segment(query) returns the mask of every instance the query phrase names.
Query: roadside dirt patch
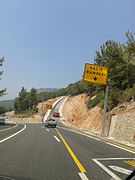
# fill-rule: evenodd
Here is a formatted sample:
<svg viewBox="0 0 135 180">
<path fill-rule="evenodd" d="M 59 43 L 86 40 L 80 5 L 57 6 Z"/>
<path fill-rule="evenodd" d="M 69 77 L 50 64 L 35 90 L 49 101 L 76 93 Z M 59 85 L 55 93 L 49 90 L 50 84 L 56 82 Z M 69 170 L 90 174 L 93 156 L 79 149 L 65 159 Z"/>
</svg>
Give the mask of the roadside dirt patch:
<svg viewBox="0 0 135 180">
<path fill-rule="evenodd" d="M 68 98 L 63 105 L 62 110 L 62 117 L 64 123 L 68 126 L 74 127 L 84 131 L 96 134 L 101 134 L 102 123 L 102 119 L 103 111 L 100 107 L 96 106 L 95 107 L 88 110 L 87 106 L 86 105 L 88 98 L 87 94 L 82 94 L 77 96 L 71 97 Z M 121 104 L 120 104 L 111 111 L 111 112 L 107 113 L 107 115 L 105 127 L 106 135 L 109 134 L 108 138 L 110 138 L 121 143 L 132 146 L 135 144 L 135 102 L 125 102 Z M 110 122 L 110 127 L 109 124 L 109 120 Z"/>
<path fill-rule="evenodd" d="M 57 100 L 60 98 L 58 96 L 57 98 L 51 99 L 47 101 L 42 103 L 42 102 L 38 104 L 37 109 L 38 107 L 38 113 L 33 115 L 29 117 L 28 117 L 25 115 L 16 115 L 15 116 L 14 111 L 10 112 L 7 112 L 6 115 L 9 120 L 13 122 L 20 123 L 37 123 L 42 122 L 42 120 L 47 110 L 46 108 L 46 104 L 48 103 L 52 104 Z"/>
<path fill-rule="evenodd" d="M 86 94 L 82 94 L 77 96 L 71 97 L 69 97 L 65 103 L 63 107 L 62 113 L 63 117 L 63 119 L 71 124 L 71 125 L 80 129 L 86 130 L 90 130 L 92 132 L 96 133 L 100 133 L 101 129 L 102 119 L 102 113 L 103 113 L 101 108 L 97 106 L 88 110 L 86 103 L 87 103 L 88 97 Z M 106 127 L 108 124 L 109 123 L 106 123 Z"/>
</svg>

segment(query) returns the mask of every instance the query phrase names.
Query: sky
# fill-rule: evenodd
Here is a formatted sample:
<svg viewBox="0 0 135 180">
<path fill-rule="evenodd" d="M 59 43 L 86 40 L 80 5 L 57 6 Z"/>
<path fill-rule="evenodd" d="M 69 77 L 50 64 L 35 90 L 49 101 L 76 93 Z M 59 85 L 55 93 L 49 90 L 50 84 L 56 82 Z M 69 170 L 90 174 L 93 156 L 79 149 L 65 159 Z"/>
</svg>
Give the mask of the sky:
<svg viewBox="0 0 135 180">
<path fill-rule="evenodd" d="M 4 71 L 0 81 L 0 89 L 7 88 L 7 95 L 0 98 L 0 100 L 7 99 L 13 99 L 18 96 L 18 93 L 23 85 L 29 91 L 32 87 L 37 88 L 60 88 L 65 87 L 70 83 L 76 82 L 82 78 L 85 63 L 93 63 L 96 51 L 100 50 L 100 46 L 107 40 L 115 40 L 122 43 L 126 41 L 125 32 L 129 31 L 131 32 L 135 32 L 135 0 L 0 0 L 0 57 L 5 56 L 5 61 L 3 65 L 0 69 Z"/>
</svg>

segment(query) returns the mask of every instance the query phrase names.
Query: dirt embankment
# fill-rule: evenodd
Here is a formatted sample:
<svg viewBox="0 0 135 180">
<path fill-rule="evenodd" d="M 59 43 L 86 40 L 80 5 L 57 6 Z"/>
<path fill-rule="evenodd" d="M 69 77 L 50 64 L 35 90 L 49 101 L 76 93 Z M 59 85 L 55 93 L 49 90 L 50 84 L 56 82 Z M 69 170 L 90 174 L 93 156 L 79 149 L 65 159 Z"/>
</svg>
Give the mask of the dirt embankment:
<svg viewBox="0 0 135 180">
<path fill-rule="evenodd" d="M 46 106 L 47 103 L 53 104 L 55 101 L 59 99 L 59 97 L 57 98 L 51 99 L 43 103 L 39 103 L 37 107 L 38 109 L 38 113 L 35 114 L 31 116 L 27 117 L 27 114 L 20 114 L 16 115 L 15 116 L 14 111 L 10 112 L 7 112 L 6 115 L 9 120 L 13 122 L 22 123 L 38 123 L 42 121 L 42 119 L 46 112 L 47 111 Z"/>
<path fill-rule="evenodd" d="M 97 106 L 88 110 L 86 103 L 87 103 L 88 97 L 87 95 L 83 94 L 73 97 L 69 97 L 64 104 L 61 111 L 62 111 L 62 117 L 65 122 L 68 125 L 79 128 L 79 129 L 84 130 L 98 134 L 102 133 L 101 132 L 102 124 L 102 120 L 103 110 L 101 110 L 101 108 Z M 112 112 L 107 113 L 107 117 L 105 127 L 106 136 L 108 134 L 110 138 L 112 138 L 116 140 L 125 144 L 135 144 L 135 102 L 126 102 L 119 105 L 111 111 Z"/>
<path fill-rule="evenodd" d="M 68 121 L 71 125 L 80 129 L 86 130 L 90 130 L 92 132 L 96 133 L 100 133 L 101 129 L 102 119 L 102 110 L 101 108 L 97 106 L 89 110 L 88 109 L 86 104 L 88 99 L 88 97 L 86 94 L 82 94 L 77 96 L 71 97 L 69 97 L 66 102 L 65 102 L 63 107 L 62 110 L 63 119 L 66 121 Z"/>
<path fill-rule="evenodd" d="M 98 106 L 95 106 L 95 107 L 88 110 L 87 106 L 86 104 L 88 100 L 88 96 L 85 94 L 81 94 L 81 95 L 70 97 L 66 100 L 62 109 L 62 114 L 63 118 L 65 121 L 70 123 L 70 124 L 79 128 L 82 129 L 90 130 L 98 133 L 101 131 L 102 121 L 103 110 Z M 106 131 L 108 129 L 109 119 L 110 115 L 113 114 L 113 116 L 121 117 L 124 116 L 132 117 L 135 116 L 135 102 L 126 102 L 119 105 L 111 111 L 112 112 L 107 113 L 106 127 Z"/>
</svg>

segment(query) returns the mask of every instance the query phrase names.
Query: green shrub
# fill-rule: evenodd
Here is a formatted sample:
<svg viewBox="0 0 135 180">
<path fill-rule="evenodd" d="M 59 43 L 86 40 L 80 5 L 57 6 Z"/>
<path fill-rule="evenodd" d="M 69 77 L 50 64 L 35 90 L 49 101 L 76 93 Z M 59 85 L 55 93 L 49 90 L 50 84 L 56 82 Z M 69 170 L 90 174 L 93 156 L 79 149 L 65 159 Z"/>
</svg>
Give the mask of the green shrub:
<svg viewBox="0 0 135 180">
<path fill-rule="evenodd" d="M 135 84 L 133 84 L 133 99 L 135 102 Z"/>
<path fill-rule="evenodd" d="M 9 110 L 4 106 L 0 106 L 0 114 L 3 114 Z"/>
<path fill-rule="evenodd" d="M 127 101 L 130 102 L 133 98 L 133 88 L 130 88 L 126 89 L 123 93 L 123 99 L 122 97 L 123 101 Z"/>
<path fill-rule="evenodd" d="M 100 106 L 103 110 L 104 106 L 104 99 L 101 99 L 100 102 Z"/>
<path fill-rule="evenodd" d="M 100 102 L 98 98 L 96 96 L 96 98 L 92 100 L 90 99 L 88 100 L 87 105 L 88 109 L 92 108 L 93 107 L 94 107 Z"/>
<path fill-rule="evenodd" d="M 102 91 L 101 93 L 99 93 L 94 96 L 97 96 L 93 99 L 90 98 L 87 103 L 87 105 L 88 109 L 89 109 L 96 106 L 97 105 L 102 101 L 103 101 L 104 98 L 103 93 Z"/>
<path fill-rule="evenodd" d="M 108 109 L 110 110 L 114 108 L 114 107 L 118 105 L 118 103 L 122 101 L 123 91 L 116 88 L 115 89 L 111 89 L 109 90 L 108 103 Z"/>
</svg>

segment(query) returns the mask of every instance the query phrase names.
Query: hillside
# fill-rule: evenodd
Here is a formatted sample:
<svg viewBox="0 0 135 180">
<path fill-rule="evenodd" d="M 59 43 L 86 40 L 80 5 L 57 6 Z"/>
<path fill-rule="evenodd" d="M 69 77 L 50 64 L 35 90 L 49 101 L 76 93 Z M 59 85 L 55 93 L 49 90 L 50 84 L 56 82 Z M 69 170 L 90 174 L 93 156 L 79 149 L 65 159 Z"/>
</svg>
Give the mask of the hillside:
<svg viewBox="0 0 135 180">
<path fill-rule="evenodd" d="M 104 66 L 108 67 L 108 79 L 110 79 L 109 84 L 109 89 L 108 108 L 109 112 L 111 110 L 119 104 L 125 102 L 125 101 L 130 102 L 131 100 L 135 101 L 135 34 L 133 33 L 127 32 L 126 35 L 126 41 L 125 43 L 121 43 L 113 40 L 108 40 L 100 46 L 99 50 L 97 51 L 96 52 L 95 57 L 93 60 L 93 64 L 100 66 Z M 43 93 L 39 98 L 41 100 L 43 96 L 45 98 L 53 98 L 59 96 L 68 95 L 75 96 L 84 93 L 88 95 L 89 96 L 89 100 L 87 102 L 87 106 L 89 109 L 96 106 L 97 105 L 103 108 L 104 96 L 105 90 L 105 86 L 103 85 L 88 82 L 84 82 L 82 78 L 80 81 L 74 83 L 70 83 L 66 88 L 59 89 L 59 90 L 48 94 Z M 97 97 L 95 99 L 91 99 L 92 95 L 93 96 Z M 84 78 L 83 73 L 83 68 L 82 71 L 82 75 Z M 92 71 L 88 71 L 89 73 Z"/>
<path fill-rule="evenodd" d="M 14 106 L 14 100 L 3 100 L 1 101 L 0 102 L 0 106 L 4 106 L 8 109 L 11 108 L 11 110 Z"/>
<path fill-rule="evenodd" d="M 60 111 L 61 113 L 62 118 L 66 125 L 78 128 L 81 130 L 100 135 L 101 131 L 103 110 L 98 106 L 96 106 L 90 109 L 88 109 L 86 105 L 89 98 L 86 94 L 81 94 L 73 97 L 69 97 L 63 105 L 63 106 Z M 127 102 L 121 103 L 117 106 L 111 111 L 107 113 L 106 125 L 105 126 L 105 131 L 109 138 L 114 139 L 119 142 L 122 143 L 126 144 L 135 145 L 135 102 L 133 101 L 129 101 L 131 102 Z"/>
<path fill-rule="evenodd" d="M 48 92 L 54 92 L 58 90 L 59 89 L 53 88 L 38 88 L 37 91 L 37 93 Z"/>
<path fill-rule="evenodd" d="M 89 110 L 86 105 L 89 98 L 86 94 L 80 94 L 80 95 L 72 97 L 69 97 L 65 103 L 64 104 L 62 112 L 63 120 L 64 118 L 65 122 L 69 122 L 72 126 L 79 128 L 79 129 L 88 130 L 95 133 L 100 133 L 102 120 L 102 110 L 100 107 L 96 106 L 92 108 Z"/>
<path fill-rule="evenodd" d="M 46 103 L 48 103 L 48 102 L 52 104 L 56 101 L 59 97 L 58 98 L 50 99 L 47 101 L 43 103 L 38 103 L 37 108 L 38 108 L 38 112 L 34 114 L 30 115 L 26 114 L 19 114 L 15 115 L 14 112 L 15 111 L 12 111 L 5 113 L 8 119 L 9 119 L 13 122 L 22 123 L 37 123 L 41 122 L 43 117 L 47 110 L 46 107 Z"/>
</svg>

